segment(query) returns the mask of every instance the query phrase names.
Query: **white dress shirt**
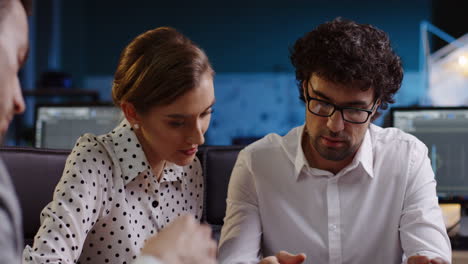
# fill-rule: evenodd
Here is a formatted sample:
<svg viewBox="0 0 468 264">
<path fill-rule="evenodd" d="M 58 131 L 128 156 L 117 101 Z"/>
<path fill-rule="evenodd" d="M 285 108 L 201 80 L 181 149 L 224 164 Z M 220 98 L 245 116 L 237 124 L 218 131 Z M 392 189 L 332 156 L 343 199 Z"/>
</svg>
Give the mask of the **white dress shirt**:
<svg viewBox="0 0 468 264">
<path fill-rule="evenodd" d="M 419 254 L 451 261 L 451 249 L 436 195 L 436 185 L 425 145 L 413 136 L 394 128 L 383 129 L 371 124 L 365 135 L 363 142 L 351 163 L 336 174 L 309 166 L 302 149 L 301 142 L 304 126 L 293 129 L 284 137 L 270 134 L 241 151 L 233 170 L 228 189 L 227 208 L 219 246 L 219 263 L 257 263 L 262 256 L 274 255 L 282 249 L 292 253 L 305 253 L 307 257 L 305 263 L 324 264 L 405 263 L 407 257 Z"/>
<path fill-rule="evenodd" d="M 52 202 L 48 204 L 41 214 L 41 226 L 35 238 L 34 245 L 26 247 L 23 253 L 24 263 L 98 263 L 129 264 L 137 258 L 145 241 L 174 219 L 184 213 L 191 213 L 199 220 L 202 214 L 203 186 L 202 169 L 197 157 L 192 164 L 182 167 L 175 164 L 166 163 L 161 180 L 157 181 L 135 134 L 126 119 L 114 130 L 109 134 L 96 137 L 90 134 L 83 135 L 78 141 L 67 160 L 63 175 L 55 190 Z"/>
</svg>

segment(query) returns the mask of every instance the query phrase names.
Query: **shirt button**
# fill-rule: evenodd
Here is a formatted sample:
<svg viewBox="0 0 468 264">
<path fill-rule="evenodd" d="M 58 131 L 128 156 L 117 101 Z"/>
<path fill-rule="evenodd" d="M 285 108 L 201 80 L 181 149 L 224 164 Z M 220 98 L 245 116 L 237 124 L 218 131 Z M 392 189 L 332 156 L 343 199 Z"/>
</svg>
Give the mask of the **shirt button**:
<svg viewBox="0 0 468 264">
<path fill-rule="evenodd" d="M 155 200 L 155 201 L 152 202 L 152 206 L 155 208 L 157 208 L 159 204 L 159 202 Z"/>
<path fill-rule="evenodd" d="M 330 224 L 329 226 L 330 230 L 335 231 L 337 228 L 337 226 L 333 224 Z"/>
</svg>

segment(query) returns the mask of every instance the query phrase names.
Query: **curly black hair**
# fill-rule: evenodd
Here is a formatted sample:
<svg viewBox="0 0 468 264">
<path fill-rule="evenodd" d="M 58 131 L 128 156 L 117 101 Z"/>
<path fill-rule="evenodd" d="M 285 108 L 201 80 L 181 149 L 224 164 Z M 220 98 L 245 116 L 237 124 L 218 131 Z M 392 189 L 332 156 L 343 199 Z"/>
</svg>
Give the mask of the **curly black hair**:
<svg viewBox="0 0 468 264">
<path fill-rule="evenodd" d="M 309 80 L 313 74 L 330 81 L 342 84 L 358 84 L 361 90 L 366 90 L 374 87 L 375 97 L 381 100 L 379 108 L 384 110 L 388 108 L 388 104 L 394 103 L 393 95 L 399 90 L 403 77 L 403 70 L 400 57 L 392 50 L 389 39 L 386 33 L 371 25 L 358 23 L 338 17 L 332 21 L 320 25 L 313 30 L 297 40 L 290 52 L 291 62 L 295 68 L 296 78 L 300 94 L 300 99 L 305 102 L 302 88 Z M 377 118 L 381 113 L 377 112 L 372 119 Z"/>
</svg>

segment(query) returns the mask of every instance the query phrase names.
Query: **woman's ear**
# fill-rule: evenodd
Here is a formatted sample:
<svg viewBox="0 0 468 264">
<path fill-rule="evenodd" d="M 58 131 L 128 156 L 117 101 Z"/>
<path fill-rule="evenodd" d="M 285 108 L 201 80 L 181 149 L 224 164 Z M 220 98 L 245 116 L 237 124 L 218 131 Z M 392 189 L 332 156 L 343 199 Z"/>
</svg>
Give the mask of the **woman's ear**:
<svg viewBox="0 0 468 264">
<path fill-rule="evenodd" d="M 129 102 L 125 101 L 123 101 L 120 106 L 125 117 L 133 127 L 135 124 L 139 125 L 140 123 L 140 118 L 133 104 Z"/>
</svg>

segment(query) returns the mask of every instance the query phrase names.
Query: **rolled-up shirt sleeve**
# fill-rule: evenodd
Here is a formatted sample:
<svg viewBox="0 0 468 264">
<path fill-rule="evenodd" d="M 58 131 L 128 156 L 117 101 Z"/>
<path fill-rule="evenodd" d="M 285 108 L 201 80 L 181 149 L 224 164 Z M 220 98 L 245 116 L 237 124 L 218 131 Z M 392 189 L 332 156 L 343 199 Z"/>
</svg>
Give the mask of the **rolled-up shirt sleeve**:
<svg viewBox="0 0 468 264">
<path fill-rule="evenodd" d="M 95 161 L 83 158 L 77 150 L 81 146 L 77 146 L 69 156 L 61 179 L 54 191 L 53 200 L 41 211 L 41 226 L 35 237 L 33 246 L 27 246 L 23 252 L 23 258 L 26 263 L 76 263 L 81 253 L 83 245 L 88 233 L 95 224 L 99 216 L 106 207 L 106 200 L 103 192 L 107 192 L 108 188 L 104 177 L 95 177 L 96 174 L 106 175 L 106 177 L 110 177 L 111 171 L 102 171 L 102 166 L 98 167 Z"/>
<path fill-rule="evenodd" d="M 254 180 L 251 172 L 250 159 L 249 153 L 244 150 L 240 152 L 232 173 L 228 189 L 227 202 L 227 208 L 221 235 L 219 246 L 218 256 L 220 263 L 258 263 L 260 259 L 260 247 L 262 232 L 258 206 L 258 202 Z"/>
<path fill-rule="evenodd" d="M 436 183 L 428 155 L 427 147 L 422 144 L 415 144 L 410 155 L 410 163 L 408 167 L 408 183 L 400 225 L 400 235 L 402 247 L 404 251 L 404 255 L 403 263 L 406 263 L 407 258 L 416 255 L 423 255 L 432 258 L 439 257 L 451 263 L 451 248 L 450 243 L 443 220 L 442 212 L 439 206 L 436 191 Z"/>
</svg>

